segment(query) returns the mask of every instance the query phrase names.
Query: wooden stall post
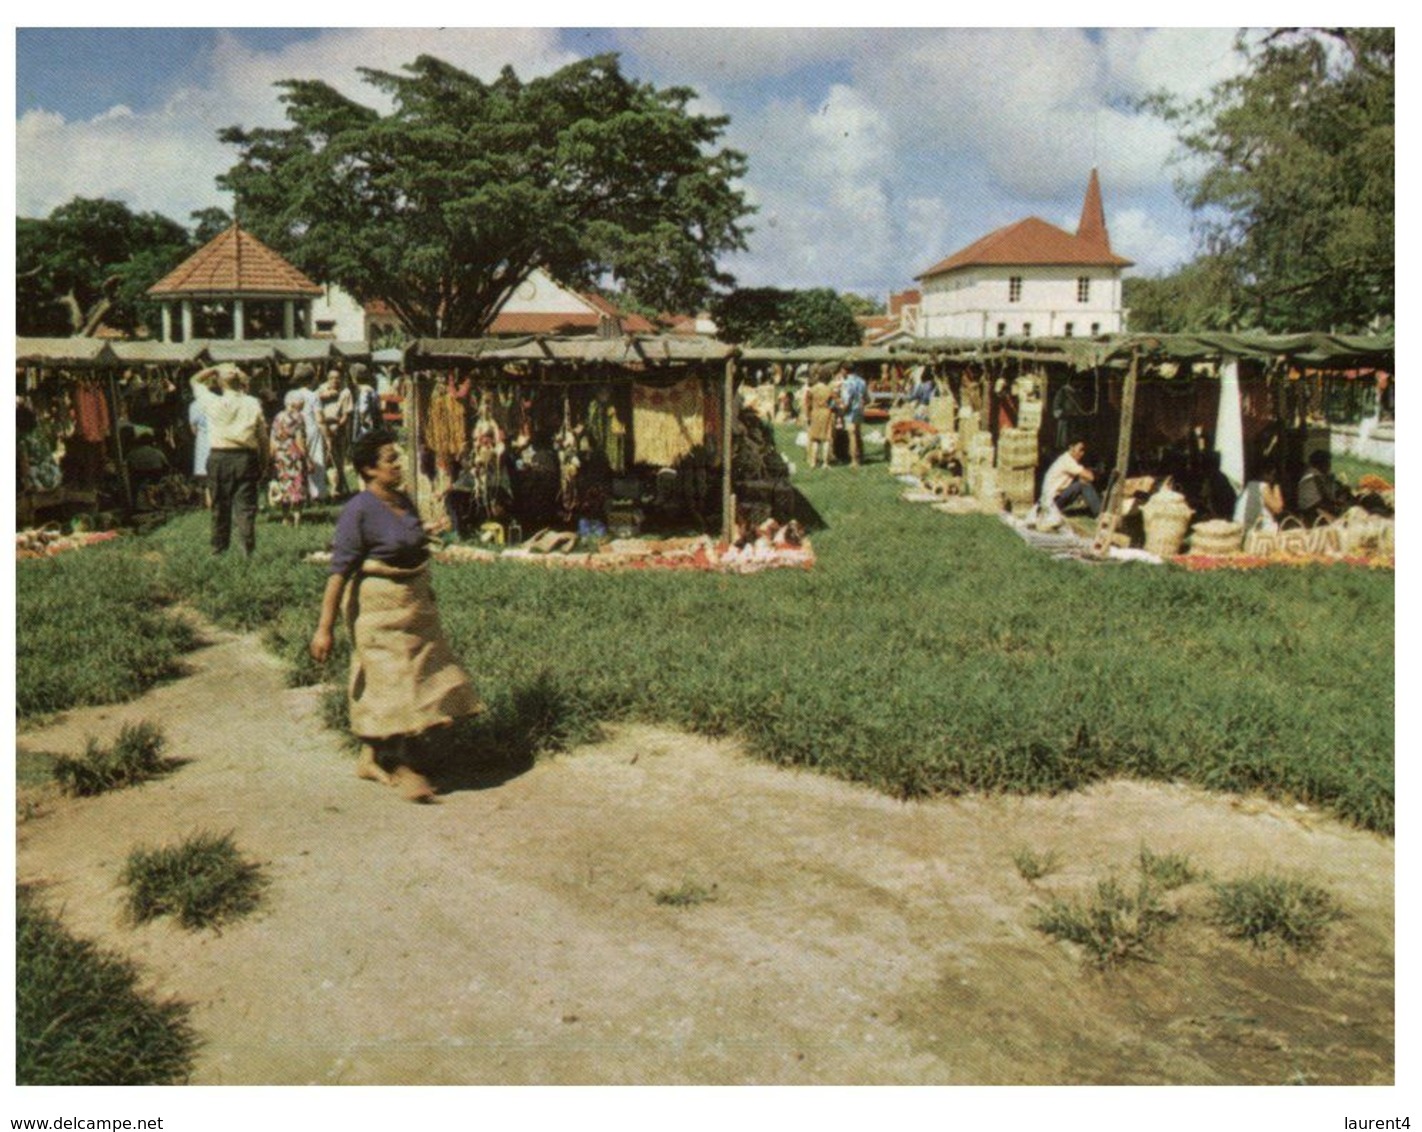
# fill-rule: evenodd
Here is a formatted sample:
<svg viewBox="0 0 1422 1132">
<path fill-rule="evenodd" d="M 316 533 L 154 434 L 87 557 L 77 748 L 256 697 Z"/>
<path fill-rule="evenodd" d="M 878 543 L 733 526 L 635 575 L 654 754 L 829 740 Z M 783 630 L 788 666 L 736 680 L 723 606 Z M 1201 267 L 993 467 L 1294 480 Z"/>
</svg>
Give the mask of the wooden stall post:
<svg viewBox="0 0 1422 1132">
<path fill-rule="evenodd" d="M 732 488 L 732 458 L 733 428 L 732 413 L 734 400 L 735 359 L 733 355 L 726 360 L 723 390 L 722 423 L 722 541 L 728 545 L 735 539 L 735 498 Z"/>
<path fill-rule="evenodd" d="M 113 430 L 114 447 L 117 459 L 117 464 L 123 486 L 127 509 L 131 512 L 135 506 L 135 499 L 126 463 L 126 454 L 123 448 L 120 423 L 121 416 L 120 407 L 121 403 L 118 395 L 116 378 L 113 370 L 109 370 L 109 378 L 108 387 L 110 418 Z"/>
<path fill-rule="evenodd" d="M 1124 496 L 1123 487 L 1127 472 L 1132 438 L 1134 410 L 1139 368 L 1139 350 L 1133 350 L 1123 392 L 1115 467 L 1108 482 L 1106 497 L 1099 517 L 1091 553 L 1103 558 L 1108 551 L 1120 520 Z"/>
</svg>

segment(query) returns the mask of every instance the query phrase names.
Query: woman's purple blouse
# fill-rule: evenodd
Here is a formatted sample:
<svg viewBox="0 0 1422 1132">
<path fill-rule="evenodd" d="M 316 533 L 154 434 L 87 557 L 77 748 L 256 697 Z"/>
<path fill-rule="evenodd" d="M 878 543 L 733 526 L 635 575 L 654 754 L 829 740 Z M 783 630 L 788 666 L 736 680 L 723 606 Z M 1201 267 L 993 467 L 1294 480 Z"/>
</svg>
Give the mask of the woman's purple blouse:
<svg viewBox="0 0 1422 1132">
<path fill-rule="evenodd" d="M 427 536 L 414 504 L 403 494 L 398 496 L 399 506 L 405 509 L 398 514 L 369 491 L 362 491 L 347 502 L 338 518 L 332 544 L 331 573 L 348 577 L 358 570 L 368 556 L 393 566 L 407 568 L 421 565 L 428 559 Z"/>
</svg>

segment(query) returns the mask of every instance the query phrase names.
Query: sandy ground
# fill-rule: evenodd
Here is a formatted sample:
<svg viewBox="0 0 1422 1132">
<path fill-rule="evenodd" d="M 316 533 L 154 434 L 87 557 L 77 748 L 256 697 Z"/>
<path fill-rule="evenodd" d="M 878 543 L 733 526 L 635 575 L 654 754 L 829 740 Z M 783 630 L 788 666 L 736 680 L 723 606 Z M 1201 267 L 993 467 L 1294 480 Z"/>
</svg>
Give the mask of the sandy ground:
<svg viewBox="0 0 1422 1132">
<path fill-rule="evenodd" d="M 645 726 L 610 728 L 605 741 L 541 761 L 523 774 L 447 792 L 436 806 L 415 806 L 353 775 L 353 760 L 320 724 L 315 689 L 285 689 L 278 664 L 250 637 L 210 630 L 188 676 L 129 705 L 80 711 L 18 737 L 22 749 L 79 753 L 90 736 L 109 742 L 125 721 L 158 721 L 182 767 L 145 786 L 87 800 L 21 797 L 16 868 L 74 930 L 136 960 L 155 993 L 188 1001 L 202 1043 L 194 1084 L 687 1083 L 1180 1084 L 1391 1083 L 1394 1078 L 1394 847 L 1390 840 L 1344 827 L 1313 811 L 1175 786 L 1120 782 L 1057 798 L 980 798 L 903 804 L 860 787 L 750 761 L 735 746 Z M 1205 922 L 1208 888 L 1193 884 L 1173 895 L 1183 914 L 1165 936 L 1158 960 L 1101 973 L 1031 927 L 1031 907 L 1051 895 L 1083 892 L 1111 873 L 1130 881 L 1140 846 L 1183 854 L 1221 879 L 1263 869 L 1302 874 L 1332 890 L 1346 911 L 1321 953 L 1300 960 L 1227 940 Z M 262 911 L 222 931 L 188 932 L 165 920 L 135 928 L 122 923 L 117 876 L 130 849 L 174 840 L 197 830 L 233 831 L 239 848 L 262 862 L 272 882 Z M 1061 868 L 1033 886 L 1020 878 L 1011 857 L 1018 846 L 1059 853 Z M 657 902 L 657 895 L 690 884 L 714 898 L 688 907 Z"/>
</svg>

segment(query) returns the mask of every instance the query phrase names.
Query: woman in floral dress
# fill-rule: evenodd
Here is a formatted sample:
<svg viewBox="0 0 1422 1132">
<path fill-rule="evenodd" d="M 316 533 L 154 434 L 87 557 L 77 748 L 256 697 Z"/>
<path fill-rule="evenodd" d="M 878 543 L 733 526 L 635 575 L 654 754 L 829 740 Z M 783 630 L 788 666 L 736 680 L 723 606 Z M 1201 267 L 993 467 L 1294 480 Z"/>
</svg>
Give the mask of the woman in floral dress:
<svg viewBox="0 0 1422 1132">
<path fill-rule="evenodd" d="M 280 505 L 283 513 L 283 524 L 299 525 L 302 507 L 307 497 L 308 481 L 307 433 L 304 413 L 305 395 L 301 390 L 293 390 L 285 397 L 285 408 L 277 415 L 272 424 L 270 445 L 276 492 L 274 501 Z"/>
</svg>

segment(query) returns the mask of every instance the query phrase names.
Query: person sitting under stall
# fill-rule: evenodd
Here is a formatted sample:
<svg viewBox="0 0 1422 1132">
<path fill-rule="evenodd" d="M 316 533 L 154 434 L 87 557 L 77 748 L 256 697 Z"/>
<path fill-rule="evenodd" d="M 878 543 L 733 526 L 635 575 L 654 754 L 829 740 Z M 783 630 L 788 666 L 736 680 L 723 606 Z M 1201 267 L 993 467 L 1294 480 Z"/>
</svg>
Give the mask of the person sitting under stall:
<svg viewBox="0 0 1422 1132">
<path fill-rule="evenodd" d="M 1331 455 L 1327 450 L 1319 449 L 1310 454 L 1308 461 L 1309 466 L 1300 478 L 1297 493 L 1297 514 L 1301 519 L 1310 524 L 1322 518 L 1332 521 L 1351 505 L 1351 497 L 1347 489 L 1334 478 L 1331 472 Z"/>
<path fill-rule="evenodd" d="M 1077 499 L 1083 502 L 1093 517 L 1099 516 L 1102 504 L 1101 498 L 1094 486 L 1095 474 L 1082 463 L 1087 451 L 1085 441 L 1077 440 L 1071 444 L 1049 467 L 1043 479 L 1042 498 L 1051 501 L 1058 512 L 1063 514 Z"/>
<path fill-rule="evenodd" d="M 1246 533 L 1256 529 L 1271 531 L 1276 530 L 1285 512 L 1285 500 L 1275 471 L 1271 468 L 1264 471 L 1259 479 L 1249 481 L 1239 495 L 1233 517 L 1234 521 L 1239 522 Z"/>
</svg>

